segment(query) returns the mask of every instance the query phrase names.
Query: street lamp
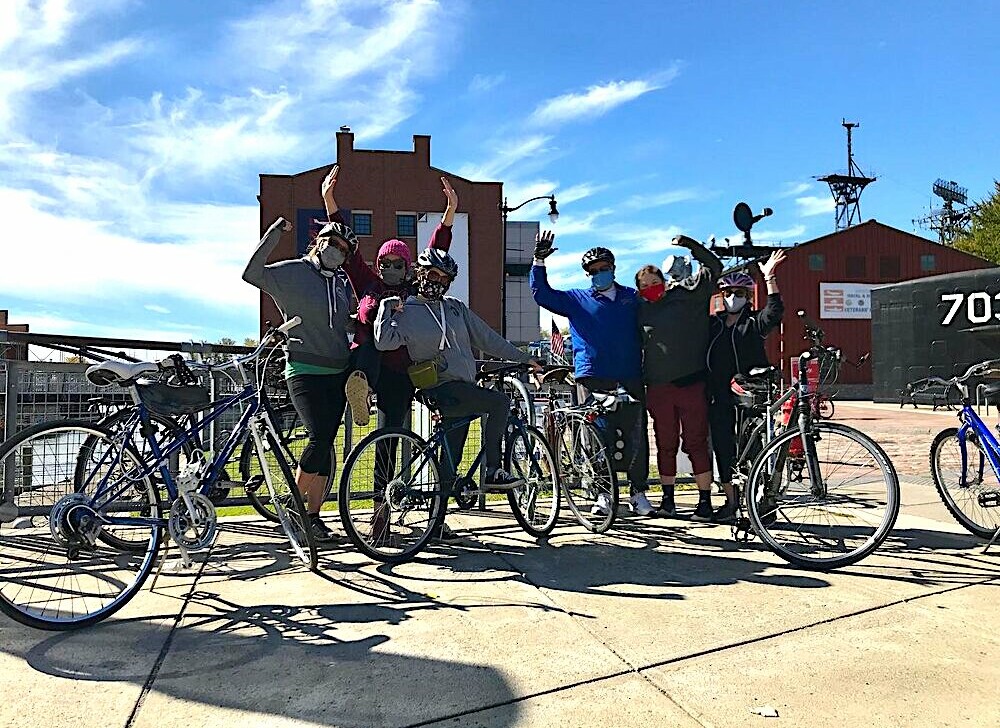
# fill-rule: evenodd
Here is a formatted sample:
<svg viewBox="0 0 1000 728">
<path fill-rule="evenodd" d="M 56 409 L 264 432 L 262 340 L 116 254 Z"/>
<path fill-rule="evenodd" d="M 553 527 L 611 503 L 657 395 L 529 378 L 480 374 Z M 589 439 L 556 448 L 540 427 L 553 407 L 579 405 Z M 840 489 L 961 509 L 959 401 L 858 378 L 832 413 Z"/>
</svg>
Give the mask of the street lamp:
<svg viewBox="0 0 1000 728">
<path fill-rule="evenodd" d="M 556 223 L 559 216 L 555 194 L 533 197 L 513 207 L 508 206 L 506 196 L 499 206 L 502 216 L 503 232 L 501 298 L 502 302 L 501 321 L 501 334 L 506 338 L 507 329 L 506 286 L 507 221 L 509 213 L 513 212 L 532 202 L 544 199 L 549 200 L 549 211 L 548 216 L 551 223 Z"/>
</svg>

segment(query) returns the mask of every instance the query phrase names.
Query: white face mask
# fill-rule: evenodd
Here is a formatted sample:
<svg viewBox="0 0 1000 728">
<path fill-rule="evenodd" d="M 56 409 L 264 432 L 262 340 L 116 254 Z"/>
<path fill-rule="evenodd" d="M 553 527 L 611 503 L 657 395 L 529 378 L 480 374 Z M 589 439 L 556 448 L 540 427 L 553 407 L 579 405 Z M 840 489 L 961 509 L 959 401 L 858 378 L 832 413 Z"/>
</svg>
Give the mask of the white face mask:
<svg viewBox="0 0 1000 728">
<path fill-rule="evenodd" d="M 724 298 L 724 304 L 725 308 L 728 313 L 737 313 L 741 311 L 747 303 L 747 298 L 744 296 L 726 295 Z"/>
<path fill-rule="evenodd" d="M 318 256 L 320 264 L 325 270 L 335 270 L 343 265 L 346 259 L 345 253 L 335 245 L 328 244 L 319 250 Z"/>
</svg>

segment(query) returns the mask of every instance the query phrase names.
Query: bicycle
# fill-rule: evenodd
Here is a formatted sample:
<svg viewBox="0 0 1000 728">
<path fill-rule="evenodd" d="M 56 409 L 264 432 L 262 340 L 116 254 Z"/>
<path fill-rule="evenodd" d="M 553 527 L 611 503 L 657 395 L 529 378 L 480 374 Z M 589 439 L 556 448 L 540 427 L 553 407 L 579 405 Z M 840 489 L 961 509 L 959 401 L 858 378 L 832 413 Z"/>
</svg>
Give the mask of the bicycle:
<svg viewBox="0 0 1000 728">
<path fill-rule="evenodd" d="M 834 388 L 838 382 L 842 365 L 846 363 L 857 369 L 861 368 L 871 356 L 870 352 L 864 354 L 855 361 L 845 358 L 841 349 L 824 345 L 825 331 L 801 309 L 796 312 L 805 327 L 804 338 L 810 341 L 814 350 L 819 353 L 817 385 L 813 400 L 814 415 L 822 419 L 832 419 L 835 412 L 835 398 L 838 392 Z"/>
<path fill-rule="evenodd" d="M 261 403 L 262 378 L 249 376 L 246 366 L 267 351 L 272 356 L 299 319 L 269 330 L 253 353 L 220 365 L 199 365 L 201 371 L 236 371 L 243 383 L 241 391 L 211 403 L 206 389 L 197 385 L 189 365 L 178 354 L 157 363 L 105 361 L 87 369 L 88 380 L 99 386 L 117 385 L 128 390 L 137 406 L 132 415 L 138 420 L 115 430 L 79 420 L 56 420 L 27 428 L 0 446 L 0 476 L 4 485 L 0 502 L 0 573 L 0 611 L 30 627 L 63 630 L 93 625 L 118 611 L 139 591 L 152 570 L 166 532 L 179 549 L 186 565 L 190 565 L 190 553 L 211 548 L 218 524 L 214 506 L 207 496 L 248 429 L 261 457 L 270 448 L 284 481 L 280 486 L 269 471 L 264 476 L 281 519 L 281 525 L 297 557 L 310 568 L 316 567 L 316 545 L 307 526 L 307 517 L 291 471 L 280 452 L 275 427 Z M 238 425 L 214 458 L 198 449 L 175 477 L 168 464 L 171 458 L 231 408 L 243 408 Z M 208 409 L 196 426 L 174 437 L 156 438 L 149 412 L 176 415 Z M 174 384 L 149 379 L 151 375 L 170 375 Z M 161 498 L 161 483 L 170 501 L 166 507 Z M 142 438 L 143 455 L 134 434 Z"/>
<path fill-rule="evenodd" d="M 527 425 L 536 426 L 535 399 L 522 380 L 515 376 L 508 374 L 499 379 L 487 379 L 481 381 L 482 386 L 504 392 L 511 398 L 512 406 L 516 407 L 521 418 Z M 479 362 L 481 366 L 490 366 L 490 361 Z"/>
<path fill-rule="evenodd" d="M 989 360 L 969 367 L 963 375 L 945 379 L 934 376 L 910 384 L 907 389 L 916 389 L 923 384 L 930 386 L 937 384 L 957 388 L 961 395 L 961 408 L 958 413 L 959 427 L 949 427 L 937 434 L 932 442 L 929 455 L 929 465 L 936 489 L 948 511 L 961 526 L 977 537 L 988 539 L 987 549 L 1000 538 L 1000 443 L 992 430 L 979 416 L 972 406 L 967 382 L 971 377 L 984 375 L 1000 368 L 1000 360 Z M 1000 394 L 1000 382 L 984 385 L 985 397 L 996 399 Z M 992 470 L 993 480 L 987 487 L 987 462 Z"/>
<path fill-rule="evenodd" d="M 823 352 L 812 349 L 799 355 L 798 381 L 777 397 L 777 370 L 772 367 L 752 371 L 750 380 L 756 380 L 755 401 L 750 403 L 760 418 L 750 426 L 744 421 L 744 439 L 739 439 L 734 484 L 743 493 L 733 535 L 754 533 L 775 553 L 791 564 L 826 571 L 855 563 L 877 549 L 891 530 L 899 513 L 899 481 L 888 455 L 869 436 L 849 426 L 820 420 L 815 414 L 808 378 L 808 366 Z M 788 420 L 777 417 L 787 403 L 792 404 Z"/>
<path fill-rule="evenodd" d="M 553 397 L 549 396 L 544 412 L 545 431 L 549 441 L 553 446 L 559 467 L 559 476 L 568 506 L 581 526 L 594 533 L 603 533 L 610 529 L 616 520 L 620 496 L 615 460 L 624 447 L 616 448 L 609 443 L 606 433 L 598 424 L 623 404 L 636 401 L 620 386 L 616 391 L 609 393 L 595 393 L 582 404 L 564 404 L 557 406 Z M 546 372 L 550 385 L 563 383 L 571 370 L 567 367 L 553 367 Z"/>
<path fill-rule="evenodd" d="M 485 455 L 481 444 L 468 467 L 462 470 L 463 453 L 452 453 L 445 436 L 476 421 L 481 415 L 467 416 L 445 425 L 432 391 L 418 391 L 415 398 L 432 412 L 433 430 L 426 439 L 410 429 L 399 427 L 384 428 L 370 433 L 355 446 L 344 465 L 338 491 L 338 506 L 343 526 L 353 544 L 366 556 L 387 563 L 400 563 L 416 557 L 444 521 L 447 499 L 452 495 L 460 509 L 472 508 L 482 494 L 505 494 L 519 526 L 536 539 L 549 535 L 556 524 L 560 505 L 559 475 L 554 455 L 541 431 L 525 423 L 515 402 L 509 413 L 504 444 L 504 464 L 509 473 L 523 478 L 523 483 L 508 489 L 484 489 L 478 480 Z M 498 378 L 508 373 L 527 370 L 523 364 L 505 364 L 491 371 L 480 371 L 478 379 Z M 441 478 L 443 458 L 455 464 L 452 482 L 446 482 Z"/>
</svg>

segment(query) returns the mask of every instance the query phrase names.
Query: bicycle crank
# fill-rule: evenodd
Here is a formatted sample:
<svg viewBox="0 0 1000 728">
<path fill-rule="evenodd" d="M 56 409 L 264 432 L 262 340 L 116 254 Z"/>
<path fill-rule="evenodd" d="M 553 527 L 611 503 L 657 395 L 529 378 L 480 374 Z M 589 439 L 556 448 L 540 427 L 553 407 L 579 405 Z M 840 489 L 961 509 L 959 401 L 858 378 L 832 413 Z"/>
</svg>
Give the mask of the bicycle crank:
<svg viewBox="0 0 1000 728">
<path fill-rule="evenodd" d="M 217 518 L 214 504 L 205 495 L 198 493 L 186 493 L 176 499 L 170 509 L 168 528 L 171 538 L 184 551 L 196 551 L 204 549 L 211 545 L 214 540 L 217 529 Z"/>
</svg>

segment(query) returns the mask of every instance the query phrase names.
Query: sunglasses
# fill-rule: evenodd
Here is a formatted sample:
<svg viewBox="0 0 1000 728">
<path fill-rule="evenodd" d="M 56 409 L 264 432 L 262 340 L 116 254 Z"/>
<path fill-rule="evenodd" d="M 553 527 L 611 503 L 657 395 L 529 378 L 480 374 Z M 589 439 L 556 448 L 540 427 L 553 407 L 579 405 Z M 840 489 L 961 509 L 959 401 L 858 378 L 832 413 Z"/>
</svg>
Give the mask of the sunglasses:
<svg viewBox="0 0 1000 728">
<path fill-rule="evenodd" d="M 748 289 L 744 288 L 724 288 L 720 291 L 726 295 L 732 295 L 738 297 L 749 298 L 749 293 Z"/>
<path fill-rule="evenodd" d="M 449 282 L 451 280 L 448 275 L 435 269 L 431 269 L 425 272 L 425 277 L 430 280 L 445 283 Z"/>
<path fill-rule="evenodd" d="M 381 270 L 387 270 L 391 269 L 398 270 L 405 270 L 406 266 L 405 262 L 401 259 L 396 261 L 384 260 L 379 261 L 379 266 Z"/>
<path fill-rule="evenodd" d="M 604 266 L 599 268 L 587 271 L 587 275 L 592 277 L 595 275 L 606 272 L 610 272 L 614 269 L 610 266 Z"/>
</svg>

